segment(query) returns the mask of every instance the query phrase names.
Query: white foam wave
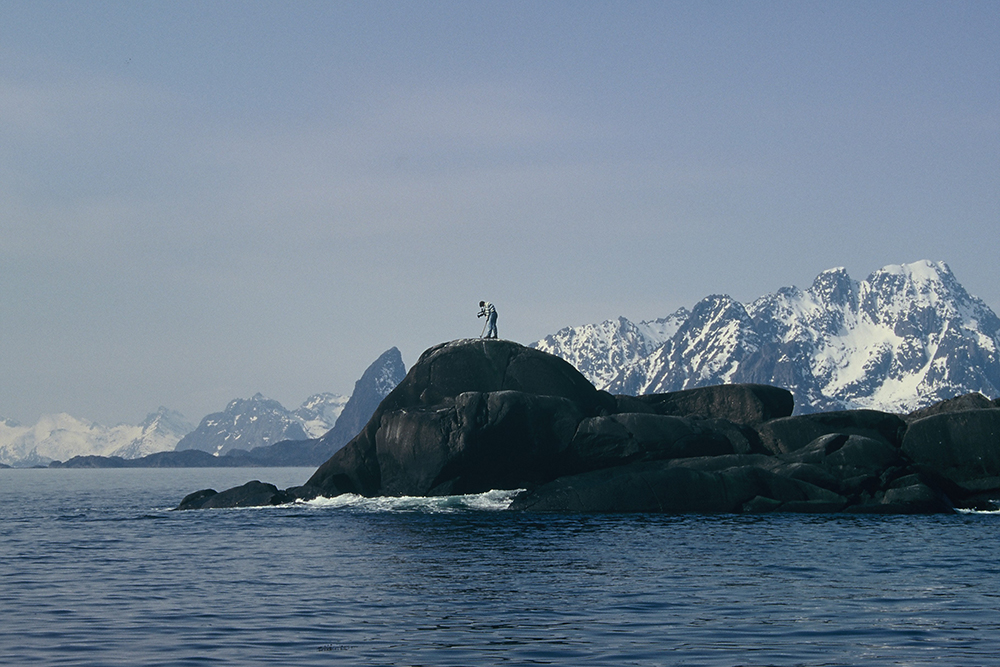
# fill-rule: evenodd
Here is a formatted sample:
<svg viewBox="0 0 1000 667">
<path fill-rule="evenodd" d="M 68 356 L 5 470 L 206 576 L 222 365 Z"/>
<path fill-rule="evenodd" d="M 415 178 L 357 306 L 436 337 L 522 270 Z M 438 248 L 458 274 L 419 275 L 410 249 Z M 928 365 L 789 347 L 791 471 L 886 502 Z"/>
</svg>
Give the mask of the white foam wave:
<svg viewBox="0 0 1000 667">
<path fill-rule="evenodd" d="M 971 514 L 994 515 L 1000 515 L 1000 509 L 992 510 L 981 510 L 962 508 L 956 508 L 956 511 L 961 514 Z M 1000 501 L 990 501 L 995 505 L 1000 506 Z"/>
<path fill-rule="evenodd" d="M 369 498 L 354 494 L 345 494 L 330 498 L 320 497 L 307 501 L 297 501 L 295 505 L 327 509 L 349 508 L 355 510 L 371 512 L 412 512 L 435 513 L 470 511 L 500 511 L 508 509 L 514 498 L 524 490 L 517 490 L 493 490 L 479 494 L 419 497 L 413 496 Z"/>
</svg>

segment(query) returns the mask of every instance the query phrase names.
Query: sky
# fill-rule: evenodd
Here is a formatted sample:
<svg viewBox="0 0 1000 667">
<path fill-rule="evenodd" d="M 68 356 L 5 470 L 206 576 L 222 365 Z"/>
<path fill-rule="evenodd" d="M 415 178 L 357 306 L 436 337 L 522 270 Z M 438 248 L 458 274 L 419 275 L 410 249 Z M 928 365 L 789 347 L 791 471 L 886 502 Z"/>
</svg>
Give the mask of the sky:
<svg viewBox="0 0 1000 667">
<path fill-rule="evenodd" d="M 366 367 L 388 348 L 398 347 L 408 368 L 432 344 L 480 335 L 479 300 L 496 304 L 500 337 L 528 344 L 562 328 L 624 316 L 635 321 L 654 319 L 721 292 L 745 303 L 788 284 L 806 288 L 821 271 L 842 265 L 858 281 L 882 266 L 926 259 L 945 262 L 969 291 L 1000 312 L 1000 2 L 989 1 L 762 2 L 518 2 L 75 2 L 0 0 L 0 415 L 30 425 L 43 414 L 64 412 L 104 424 L 135 423 L 163 405 L 195 421 L 257 391 L 292 408 L 318 391 L 348 394 Z"/>
</svg>

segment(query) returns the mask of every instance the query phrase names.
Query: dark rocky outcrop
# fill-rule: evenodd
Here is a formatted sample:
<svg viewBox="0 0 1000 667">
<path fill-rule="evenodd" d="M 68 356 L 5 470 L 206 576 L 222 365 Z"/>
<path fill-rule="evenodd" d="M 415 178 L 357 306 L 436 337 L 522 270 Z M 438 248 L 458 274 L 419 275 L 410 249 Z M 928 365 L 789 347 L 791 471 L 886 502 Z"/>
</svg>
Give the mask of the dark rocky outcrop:
<svg viewBox="0 0 1000 667">
<path fill-rule="evenodd" d="M 712 427 L 718 420 L 709 422 L 682 417 L 634 413 L 621 413 L 612 415 L 589 418 L 580 422 L 569 446 L 561 456 L 560 473 L 579 472 L 604 468 L 632 462 L 734 454 L 737 450 L 725 433 Z"/>
<path fill-rule="evenodd" d="M 344 493 L 410 495 L 484 491 L 493 488 L 517 488 L 535 481 L 539 473 L 532 465 L 550 461 L 558 436 L 567 409 L 580 418 L 615 409 L 614 397 L 599 391 L 563 359 L 504 340 L 468 339 L 441 344 L 426 351 L 403 380 L 384 400 L 361 433 L 318 469 L 306 484 L 328 494 Z M 425 457 L 440 462 L 441 469 L 432 474 L 425 462 L 411 472 L 402 472 L 399 463 Z M 499 454 L 503 464 L 494 472 L 474 469 L 470 466 L 495 460 L 498 443 L 513 450 Z M 528 442 L 540 448 L 526 460 L 515 453 Z M 547 407 L 557 406 L 552 425 L 542 426 Z M 492 394 L 509 391 L 505 396 L 459 398 L 464 394 Z M 482 486 L 502 479 L 507 486 Z M 387 476 L 383 487 L 383 466 Z"/>
<path fill-rule="evenodd" d="M 616 396 L 618 412 L 652 412 L 656 414 L 672 416 L 688 416 L 723 419 L 738 423 L 751 425 L 791 415 L 794 407 L 792 396 L 788 391 L 776 387 L 756 384 L 738 385 L 717 385 L 661 394 L 654 394 L 642 396 Z"/>
<path fill-rule="evenodd" d="M 880 440 L 855 435 L 835 434 L 824 436 L 791 453 L 778 455 L 730 455 L 677 459 L 605 468 L 575 476 L 563 477 L 522 494 L 514 502 L 512 509 L 543 511 L 561 510 L 671 512 L 805 512 L 934 513 L 951 511 L 951 504 L 943 493 L 931 487 L 924 476 L 914 473 L 897 449 Z"/>
<path fill-rule="evenodd" d="M 881 440 L 890 445 L 898 446 L 906 426 L 904 421 L 897 415 L 871 410 L 851 410 L 809 414 L 771 420 L 756 427 L 765 449 L 774 454 L 788 453 L 805 446 L 820 436 L 830 434 L 843 434 L 860 435 Z"/>
<path fill-rule="evenodd" d="M 295 497 L 271 484 L 255 481 L 218 493 L 211 489 L 202 490 L 188 495 L 182 500 L 177 509 L 198 509 L 251 507 L 284 504 L 293 501 Z"/>
<path fill-rule="evenodd" d="M 848 501 L 836 493 L 804 481 L 784 476 L 750 462 L 716 470 L 699 466 L 703 461 L 687 459 L 682 461 L 661 461 L 608 468 L 558 479 L 516 499 L 513 509 L 543 511 L 647 512 L 683 513 L 698 512 L 756 512 L 780 510 L 803 512 L 835 512 L 844 508 Z"/>
<path fill-rule="evenodd" d="M 978 507 L 985 501 L 1000 498 L 1000 409 L 991 408 L 938 414 L 915 421 L 908 428 L 902 443 L 902 451 L 925 476 L 932 478 L 957 499 Z"/>
<path fill-rule="evenodd" d="M 180 509 L 276 504 L 315 497 L 354 493 L 367 496 L 442 495 L 484 492 L 493 489 L 525 489 L 511 508 L 534 511 L 657 512 L 816 512 L 925 513 L 953 511 L 954 506 L 987 506 L 993 494 L 1000 498 L 1000 409 L 952 410 L 946 406 L 908 425 L 900 416 L 866 409 L 794 416 L 789 392 L 760 385 L 726 385 L 651 396 L 615 396 L 599 391 L 563 359 L 507 341 L 474 339 L 451 342 L 429 349 L 375 411 L 361 432 L 316 471 L 305 485 L 283 491 L 257 481 L 219 494 L 207 489 L 183 499 Z"/>
<path fill-rule="evenodd" d="M 922 409 L 910 413 L 903 418 L 909 423 L 938 414 L 960 412 L 969 410 L 992 409 L 1000 407 L 1000 398 L 992 401 L 982 394 L 977 392 L 973 392 L 950 399 L 944 400 Z"/>
</svg>

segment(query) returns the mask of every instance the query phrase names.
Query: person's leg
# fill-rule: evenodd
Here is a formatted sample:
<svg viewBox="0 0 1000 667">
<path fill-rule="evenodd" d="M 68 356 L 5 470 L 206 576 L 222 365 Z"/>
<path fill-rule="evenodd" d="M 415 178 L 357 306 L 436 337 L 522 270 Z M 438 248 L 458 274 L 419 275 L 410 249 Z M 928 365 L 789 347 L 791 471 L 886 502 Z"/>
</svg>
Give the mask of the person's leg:
<svg viewBox="0 0 1000 667">
<path fill-rule="evenodd" d="M 487 337 L 497 338 L 498 337 L 496 324 L 497 320 L 497 316 L 495 312 L 489 316 L 489 332 Z"/>
</svg>

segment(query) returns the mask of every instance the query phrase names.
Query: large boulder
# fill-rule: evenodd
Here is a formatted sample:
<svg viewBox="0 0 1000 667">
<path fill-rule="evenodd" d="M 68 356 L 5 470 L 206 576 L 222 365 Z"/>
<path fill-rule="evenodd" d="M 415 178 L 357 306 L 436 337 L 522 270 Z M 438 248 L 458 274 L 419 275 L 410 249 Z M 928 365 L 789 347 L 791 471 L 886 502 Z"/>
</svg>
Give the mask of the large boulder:
<svg viewBox="0 0 1000 667">
<path fill-rule="evenodd" d="M 777 455 L 729 454 L 637 462 L 602 468 L 574 475 L 564 476 L 523 493 L 514 500 L 513 509 L 534 511 L 667 512 L 742 512 L 746 513 L 781 512 L 812 513 L 822 512 L 887 513 L 935 513 L 952 511 L 950 501 L 907 463 L 897 449 L 880 440 L 853 435 L 835 434 L 822 437 L 793 453 Z"/>
<path fill-rule="evenodd" d="M 515 498 L 511 509 L 538 511 L 642 512 L 663 513 L 703 513 L 755 511 L 780 509 L 799 512 L 837 512 L 845 506 L 846 500 L 837 494 L 809 483 L 780 476 L 764 468 L 751 465 L 736 465 L 719 469 L 703 468 L 700 458 L 632 464 L 603 469 L 557 479 Z"/>
<path fill-rule="evenodd" d="M 978 391 L 941 401 L 910 413 L 903 418 L 909 423 L 928 417 L 939 414 L 985 409 L 996 409 L 1000 404 L 1000 399 L 992 401 Z"/>
<path fill-rule="evenodd" d="M 218 493 L 211 489 L 201 490 L 188 495 L 181 501 L 176 510 L 196 509 L 250 507 L 285 504 L 294 500 L 294 496 L 284 491 L 279 490 L 275 485 L 255 480 L 234 488 Z"/>
<path fill-rule="evenodd" d="M 319 468 L 306 484 L 327 496 L 348 492 L 366 495 L 398 495 L 485 491 L 494 488 L 515 488 L 544 474 L 553 452 L 566 444 L 577 426 L 566 421 L 615 411 L 615 401 L 610 395 L 597 390 L 578 370 L 561 358 L 505 340 L 466 339 L 435 346 L 424 353 L 402 381 L 385 399 L 360 434 Z M 491 475 L 473 467 L 498 458 L 506 462 Z M 519 450 L 523 456 L 495 455 L 500 443 Z M 534 399 L 530 396 L 565 399 L 560 401 Z M 481 486 L 501 482 L 515 486 Z M 556 425 L 543 425 L 546 419 L 555 419 Z M 526 446 L 539 449 L 529 455 Z"/>
<path fill-rule="evenodd" d="M 915 421 L 909 427 L 903 440 L 902 450 L 925 474 L 932 475 L 953 486 L 951 492 L 967 496 L 1000 492 L 1000 410 L 991 408 L 939 414 Z"/>
<path fill-rule="evenodd" d="M 895 447 L 899 447 L 906 424 L 898 415 L 872 410 L 852 410 L 809 414 L 771 420 L 755 427 L 766 450 L 774 454 L 788 453 L 804 447 L 823 435 L 836 434 L 859 435 L 880 440 Z"/>
<path fill-rule="evenodd" d="M 619 412 L 650 412 L 661 415 L 711 418 L 727 420 L 739 424 L 754 424 L 791 415 L 795 406 L 791 392 L 777 387 L 755 384 L 736 384 L 732 385 L 718 385 L 673 392 L 640 396 L 617 396 Z"/>
<path fill-rule="evenodd" d="M 822 435 L 804 447 L 778 457 L 783 462 L 816 465 L 821 465 L 839 478 L 847 478 L 865 475 L 877 475 L 891 467 L 906 465 L 898 449 L 881 439 L 842 433 Z"/>
<path fill-rule="evenodd" d="M 492 392 L 509 390 L 532 394 L 564 397 L 576 403 L 586 412 L 596 412 L 609 407 L 613 410 L 614 402 L 610 395 L 598 391 L 578 370 L 561 358 L 510 341 L 494 339 L 464 339 L 438 345 L 425 351 L 403 380 L 378 407 L 380 411 L 423 405 L 433 405 L 466 392 Z"/>
<path fill-rule="evenodd" d="M 399 409 L 384 414 L 375 439 L 382 495 L 451 495 L 532 486 L 553 478 L 557 473 L 557 460 L 570 442 L 583 415 L 576 404 L 564 397 L 535 395 L 516 391 L 466 392 L 436 407 Z"/>
<path fill-rule="evenodd" d="M 916 469 L 900 450 L 881 439 L 862 436 L 835 433 L 821 436 L 801 449 L 774 457 L 778 464 L 770 467 L 775 473 L 809 482 L 836 492 L 849 500 L 845 511 L 871 513 L 934 513 L 951 511 L 952 503 L 939 489 L 931 487 L 931 480 Z"/>
<path fill-rule="evenodd" d="M 724 432 L 707 427 L 703 420 L 643 413 L 624 413 L 586 419 L 581 422 L 569 446 L 563 454 L 560 470 L 562 474 L 580 472 L 624 464 L 639 460 L 657 460 L 721 455 L 735 453 L 735 448 Z"/>
</svg>

